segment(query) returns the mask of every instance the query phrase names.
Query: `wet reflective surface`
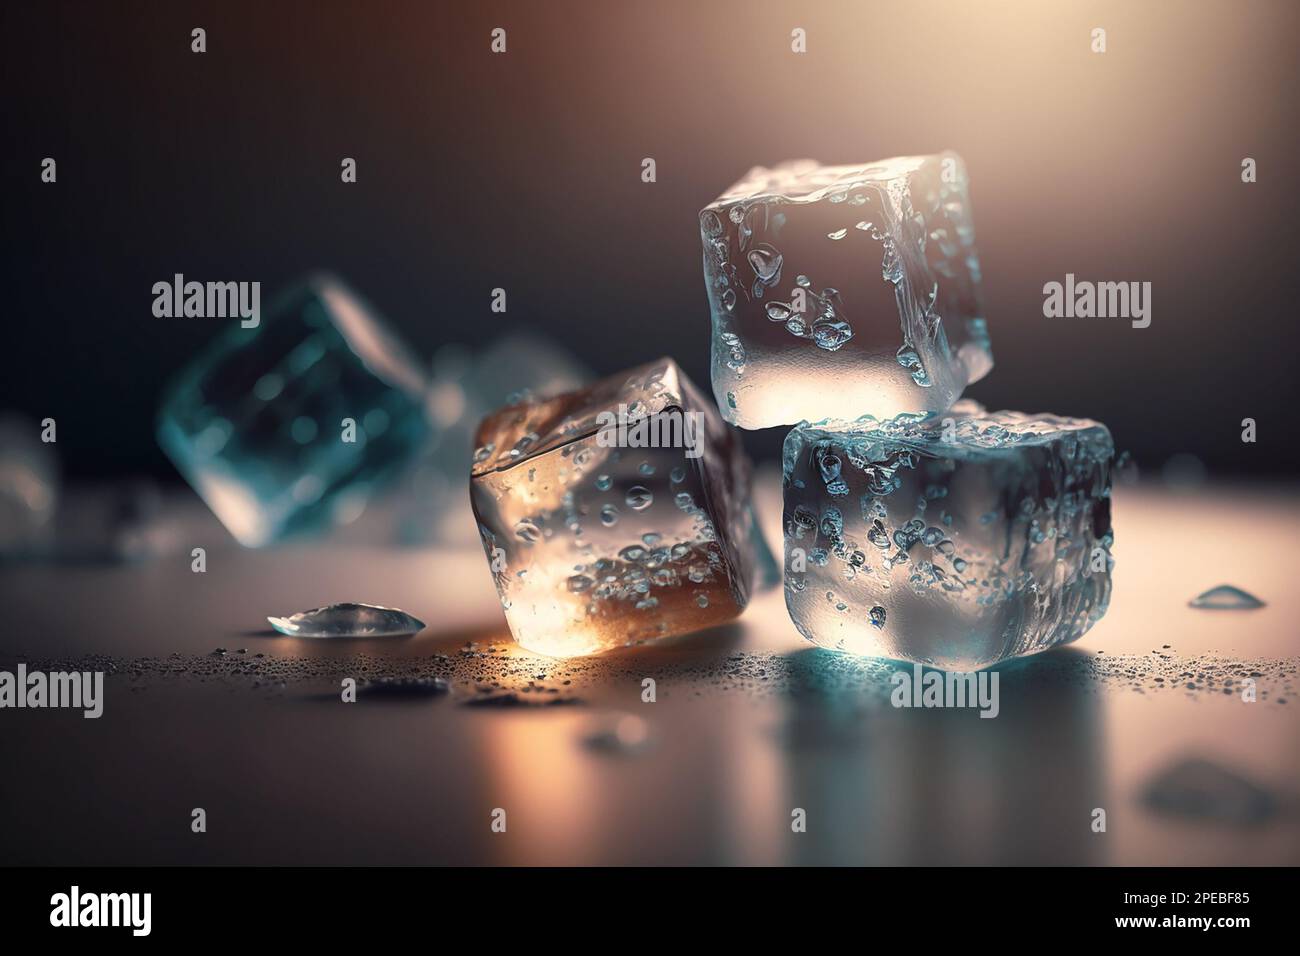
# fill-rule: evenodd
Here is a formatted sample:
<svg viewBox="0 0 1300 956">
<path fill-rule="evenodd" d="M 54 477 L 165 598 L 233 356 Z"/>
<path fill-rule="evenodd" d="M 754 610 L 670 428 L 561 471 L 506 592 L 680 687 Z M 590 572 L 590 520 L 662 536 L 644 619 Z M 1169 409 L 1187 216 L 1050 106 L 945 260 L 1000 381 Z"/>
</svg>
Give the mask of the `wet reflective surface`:
<svg viewBox="0 0 1300 956">
<path fill-rule="evenodd" d="M 17 863 L 817 863 L 1292 864 L 1300 862 L 1300 702 L 1294 622 L 1300 609 L 1282 551 L 1300 528 L 1295 497 L 1215 489 L 1183 496 L 1121 488 L 1116 491 L 1117 562 L 1111 611 L 1081 642 L 999 668 L 1000 714 L 983 720 L 976 709 L 897 709 L 889 703 L 896 664 L 843 656 L 802 642 L 788 621 L 779 590 L 759 594 L 738 622 L 697 635 L 575 662 L 537 657 L 511 643 L 479 551 L 395 550 L 345 536 L 331 545 L 243 552 L 210 530 L 207 572 L 194 574 L 187 555 L 141 564 L 7 567 L 0 592 L 14 622 L 0 638 L 0 669 L 20 660 L 108 668 L 103 718 L 85 721 L 77 711 L 0 711 L 2 861 Z M 430 624 L 416 637 L 380 642 L 318 642 L 277 635 L 263 623 L 268 612 L 328 604 L 342 593 L 406 610 Z M 1150 788 L 1189 758 L 1224 768 L 1266 813 L 1186 813 L 1187 796 L 1151 802 Z M 1267 603 L 1248 614 L 1209 614 L 1187 606 L 1188 597 L 1230 580 Z M 1278 532 L 1249 550 L 1225 548 L 1204 528 L 1267 521 Z M 389 683 L 433 692 L 359 694 L 355 705 L 340 702 L 340 680 L 350 674 L 362 689 Z M 207 810 L 208 833 L 190 833 L 190 810 Z M 490 829 L 496 808 L 506 810 L 506 833 Z M 766 526 L 779 520 L 779 509 L 759 501 Z M 1240 699 L 1244 680 L 1256 682 L 1256 702 Z M 804 811 L 807 832 L 791 832 L 796 809 Z M 1106 812 L 1106 832 L 1093 832 L 1097 808 Z M 644 702 L 647 678 L 654 680 L 655 702 Z"/>
</svg>

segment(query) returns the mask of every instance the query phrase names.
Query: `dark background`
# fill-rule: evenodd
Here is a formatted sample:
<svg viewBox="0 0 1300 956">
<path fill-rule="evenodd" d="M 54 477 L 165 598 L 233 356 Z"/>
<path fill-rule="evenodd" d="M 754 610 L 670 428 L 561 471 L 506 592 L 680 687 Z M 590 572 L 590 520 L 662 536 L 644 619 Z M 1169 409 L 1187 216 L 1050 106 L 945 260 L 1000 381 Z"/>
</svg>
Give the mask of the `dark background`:
<svg viewBox="0 0 1300 956">
<path fill-rule="evenodd" d="M 1300 468 L 1294 437 L 1297 264 L 1294 188 L 1300 177 L 1295 140 L 1300 6 L 1292 3 L 975 3 L 547 2 L 526 3 L 7 3 L 3 8 L 5 344 L 0 357 L 0 408 L 57 418 L 64 467 L 72 477 L 174 473 L 153 442 L 153 412 L 161 383 L 218 329 L 219 320 L 153 318 L 151 285 L 160 279 L 261 280 L 264 297 L 318 266 L 335 270 L 383 311 L 425 357 L 445 342 L 485 343 L 505 327 L 535 328 L 560 340 L 600 373 L 670 353 L 706 386 L 709 323 L 695 213 L 752 165 L 805 156 L 838 163 L 955 148 L 969 167 L 996 369 L 970 392 L 988 405 L 1100 418 L 1147 469 L 1183 451 L 1201 457 L 1212 475 L 1290 476 Z M 1072 272 L 1082 279 L 1152 281 L 1153 325 L 1140 331 L 1124 320 L 1044 319 L 1042 285 Z M 776 453 L 779 431 L 746 436 L 756 454 Z M 490 289 L 508 289 L 508 316 L 489 312 Z M 507 28 L 508 54 L 489 53 L 489 30 Z M 340 159 L 357 158 L 359 183 L 340 183 Z M 1241 444 L 1239 422 L 1258 419 L 1259 444 Z M 1108 53 L 1089 52 L 1092 27 L 1108 29 Z M 790 53 L 792 27 L 808 30 L 808 54 Z M 1240 183 L 1242 157 L 1257 159 L 1259 183 Z M 58 160 L 57 185 L 39 182 L 44 156 Z M 208 53 L 190 53 L 192 27 L 207 29 Z M 640 182 L 640 160 L 657 159 L 658 183 Z"/>
</svg>

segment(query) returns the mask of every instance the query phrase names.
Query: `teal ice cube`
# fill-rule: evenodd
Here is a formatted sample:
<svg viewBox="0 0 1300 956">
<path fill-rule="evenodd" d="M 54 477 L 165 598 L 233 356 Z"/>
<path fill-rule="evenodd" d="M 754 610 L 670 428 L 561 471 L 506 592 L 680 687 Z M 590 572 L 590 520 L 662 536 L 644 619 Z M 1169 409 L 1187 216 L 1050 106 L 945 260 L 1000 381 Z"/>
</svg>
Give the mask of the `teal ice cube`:
<svg viewBox="0 0 1300 956">
<path fill-rule="evenodd" d="M 161 447 L 236 539 L 248 547 L 262 546 L 289 535 L 319 531 L 356 517 L 372 494 L 405 465 L 431 437 L 425 407 L 427 380 L 420 364 L 370 307 L 333 276 L 317 275 L 286 291 L 269 305 L 256 328 L 230 327 L 198 355 L 166 389 L 156 429 Z"/>
</svg>

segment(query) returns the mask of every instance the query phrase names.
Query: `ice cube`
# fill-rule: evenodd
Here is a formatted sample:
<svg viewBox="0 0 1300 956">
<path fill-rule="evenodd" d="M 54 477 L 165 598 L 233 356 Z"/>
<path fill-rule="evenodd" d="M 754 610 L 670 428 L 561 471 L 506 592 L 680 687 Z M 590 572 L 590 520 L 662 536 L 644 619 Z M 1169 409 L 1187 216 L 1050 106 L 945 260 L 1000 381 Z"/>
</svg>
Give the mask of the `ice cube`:
<svg viewBox="0 0 1300 956">
<path fill-rule="evenodd" d="M 576 656 L 707 628 L 733 619 L 748 603 L 755 561 L 749 498 L 750 467 L 737 436 L 669 358 L 601 380 L 586 389 L 500 409 L 479 426 L 470 486 L 473 509 L 509 626 L 520 645 L 551 656 Z"/>
<path fill-rule="evenodd" d="M 163 450 L 235 537 L 246 546 L 258 547 L 290 533 L 318 530 L 357 516 L 371 493 L 396 472 L 428 439 L 430 431 L 424 412 L 426 377 L 419 365 L 374 312 L 333 277 L 318 275 L 286 292 L 270 305 L 256 328 L 230 327 L 184 369 L 171 385 L 159 410 L 158 437 Z"/>
<path fill-rule="evenodd" d="M 757 168 L 699 213 L 705 276 L 712 315 L 712 383 L 724 419 L 747 429 L 827 419 L 947 410 L 968 384 L 986 376 L 993 363 L 981 302 L 980 281 L 964 164 L 954 153 L 908 157 L 855 166 L 823 166 L 810 160 L 789 162 L 772 169 Z"/>
<path fill-rule="evenodd" d="M 1009 412 L 991 413 L 964 401 L 944 415 L 799 425 L 786 438 L 783 456 L 786 604 L 798 631 L 817 645 L 869 655 L 918 662 L 952 670 L 969 670 L 1078 639 L 1105 613 L 1110 595 L 1111 548 L 1110 497 L 1113 444 L 1107 428 L 1093 421 Z"/>
</svg>

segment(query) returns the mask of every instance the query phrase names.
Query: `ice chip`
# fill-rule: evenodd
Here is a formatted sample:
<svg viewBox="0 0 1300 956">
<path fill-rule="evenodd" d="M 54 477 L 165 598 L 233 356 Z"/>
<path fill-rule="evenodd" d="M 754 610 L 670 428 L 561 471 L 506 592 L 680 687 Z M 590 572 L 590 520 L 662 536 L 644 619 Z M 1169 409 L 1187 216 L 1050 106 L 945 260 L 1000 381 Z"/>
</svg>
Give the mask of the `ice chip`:
<svg viewBox="0 0 1300 956">
<path fill-rule="evenodd" d="M 968 384 L 985 376 L 992 367 L 964 164 L 954 153 L 908 157 L 855 166 L 823 166 L 808 160 L 755 169 L 700 213 L 704 271 L 712 315 L 712 386 L 724 419 L 745 428 L 761 428 L 829 417 L 887 416 L 947 410 Z"/>
<path fill-rule="evenodd" d="M 1263 602 L 1250 593 L 1229 585 L 1221 585 L 1201 593 L 1189 602 L 1189 606 L 1202 609 L 1229 610 L 1253 609 L 1265 606 Z"/>
<path fill-rule="evenodd" d="M 276 631 L 288 636 L 308 638 L 376 638 L 405 636 L 417 633 L 426 626 L 423 622 L 398 609 L 358 603 L 339 603 L 294 614 L 288 617 L 267 617 L 268 621 Z"/>
<path fill-rule="evenodd" d="M 984 410 L 965 401 L 945 415 L 798 425 L 786 438 L 783 455 L 786 603 L 798 631 L 815 644 L 860 654 L 906 660 L 951 670 L 971 670 L 1077 639 L 1105 614 L 1110 595 L 1111 554 L 1110 494 L 1113 447 L 1108 429 L 1094 421 Z"/>
<path fill-rule="evenodd" d="M 550 656 L 577 656 L 707 628 L 733 619 L 748 603 L 755 562 L 749 497 L 750 467 L 736 436 L 670 358 L 598 381 L 586 389 L 502 408 L 480 423 L 470 484 L 473 509 L 507 621 L 520 645 Z"/>
<path fill-rule="evenodd" d="M 158 415 L 158 443 L 236 539 L 248 547 L 262 546 L 288 534 L 320 530 L 357 517 L 370 495 L 415 456 L 431 435 L 424 411 L 427 375 L 372 310 L 334 278 L 319 275 L 287 291 L 271 304 L 255 329 L 232 325 L 178 375 L 165 395 Z"/>
</svg>

